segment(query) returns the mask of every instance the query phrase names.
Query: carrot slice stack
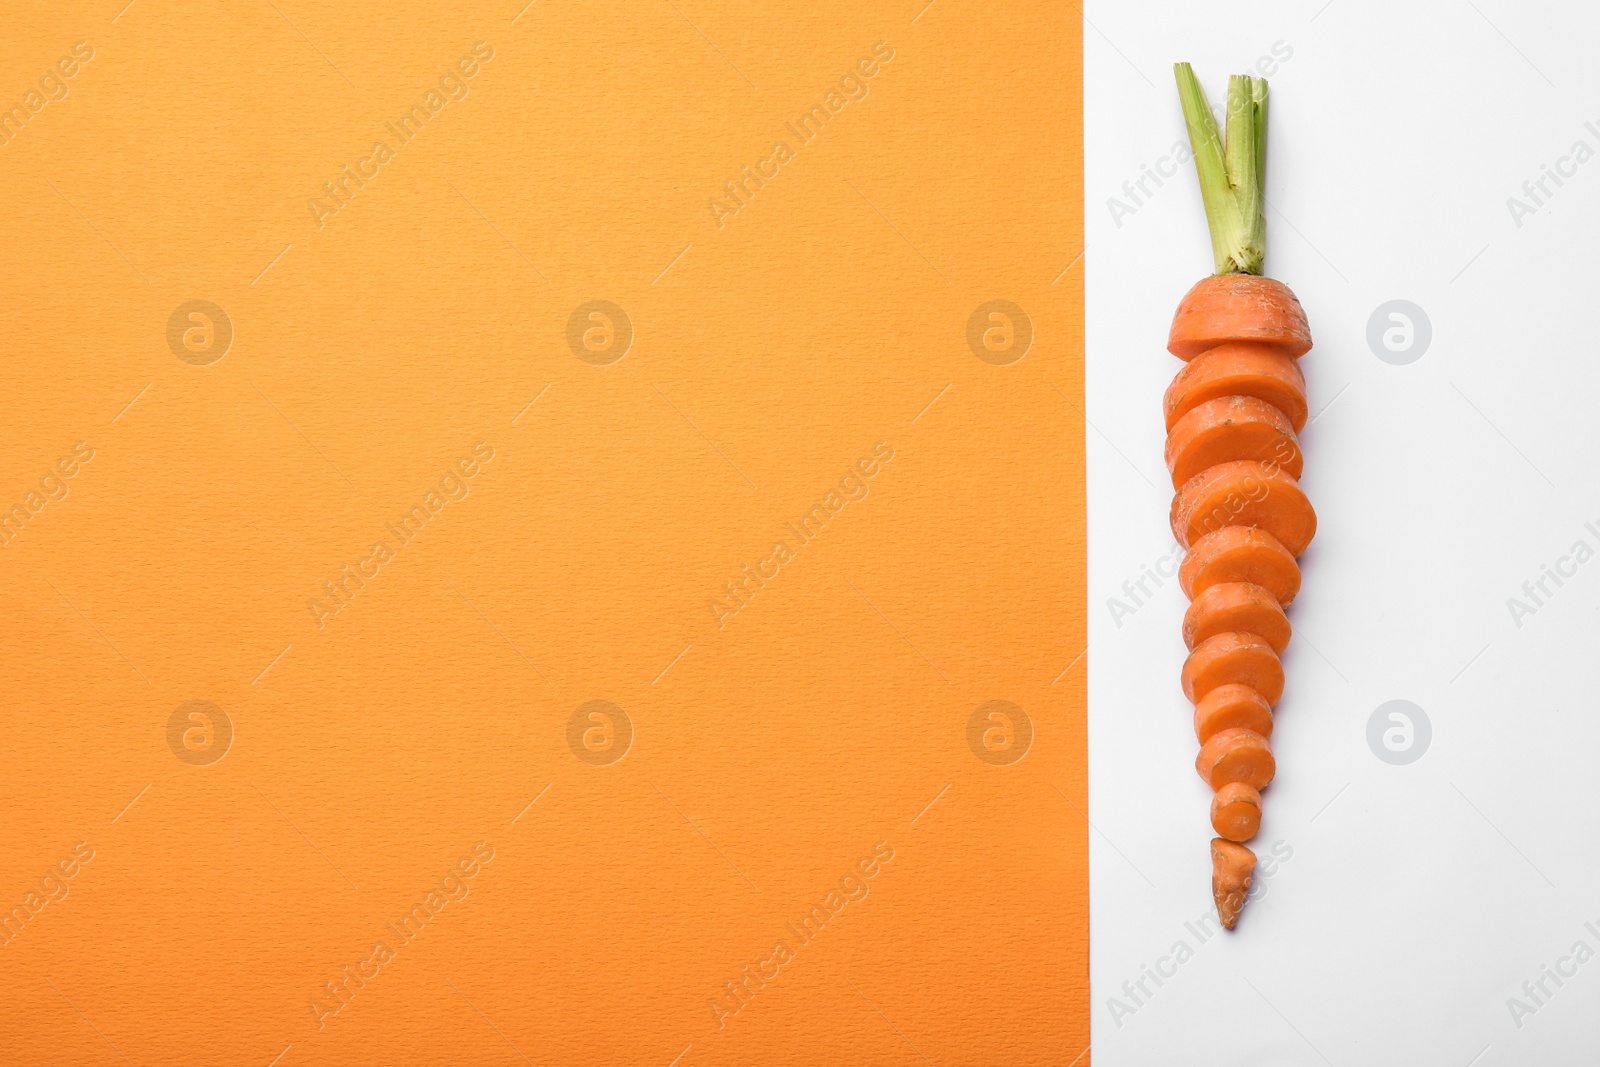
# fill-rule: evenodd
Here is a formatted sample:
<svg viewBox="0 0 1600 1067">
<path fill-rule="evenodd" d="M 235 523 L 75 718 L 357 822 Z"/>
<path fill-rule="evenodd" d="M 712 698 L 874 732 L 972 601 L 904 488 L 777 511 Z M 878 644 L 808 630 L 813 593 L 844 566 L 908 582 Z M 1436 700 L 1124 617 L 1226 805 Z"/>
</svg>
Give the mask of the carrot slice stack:
<svg viewBox="0 0 1600 1067">
<path fill-rule="evenodd" d="M 1299 482 L 1304 464 L 1298 436 L 1309 418 L 1304 375 L 1297 361 L 1313 347 L 1305 312 L 1289 287 L 1262 274 L 1265 235 L 1264 194 L 1267 82 L 1250 76 L 1230 77 L 1225 136 L 1189 63 L 1179 63 L 1176 76 L 1212 239 L 1216 270 L 1183 296 L 1172 323 L 1167 349 L 1184 362 L 1163 397 L 1167 465 L 1176 491 L 1170 514 L 1173 535 L 1189 550 L 1179 572 L 1180 585 L 1192 601 L 1182 627 L 1190 653 L 1181 673 L 1182 692 L 1195 705 L 1194 728 L 1200 746 L 1195 769 L 1211 789 L 1213 897 L 1222 924 L 1232 930 L 1248 897 L 1256 856 L 1243 843 L 1256 835 L 1262 819 L 1262 794 L 1277 772 L 1271 746 L 1273 711 L 1285 688 L 1281 656 L 1292 636 L 1285 609 L 1301 589 L 1299 558 L 1316 534 L 1316 515 Z"/>
</svg>

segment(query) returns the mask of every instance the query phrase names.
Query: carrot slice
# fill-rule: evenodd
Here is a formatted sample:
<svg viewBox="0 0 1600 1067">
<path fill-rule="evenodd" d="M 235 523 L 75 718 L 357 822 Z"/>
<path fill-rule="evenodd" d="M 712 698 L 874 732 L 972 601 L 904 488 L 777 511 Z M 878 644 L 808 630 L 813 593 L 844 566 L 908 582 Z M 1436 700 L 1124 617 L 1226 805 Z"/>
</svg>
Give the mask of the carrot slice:
<svg viewBox="0 0 1600 1067">
<path fill-rule="evenodd" d="M 1289 288 L 1279 281 L 1255 274 L 1233 273 L 1209 276 L 1193 286 L 1178 305 L 1169 336 L 1168 351 L 1186 361 L 1224 342 L 1259 342 L 1277 347 L 1292 358 L 1305 354 L 1312 346 L 1307 320 L 1301 304 Z"/>
<path fill-rule="evenodd" d="M 1171 510 L 1171 528 L 1178 541 L 1187 547 L 1209 533 L 1230 525 L 1255 526 L 1266 529 L 1296 558 L 1304 552 L 1314 536 L 1317 524 L 1315 513 L 1296 480 L 1285 472 L 1247 460 L 1218 464 L 1187 481 L 1175 496 Z"/>
<path fill-rule="evenodd" d="M 1295 559 L 1274 536 L 1262 529 L 1244 526 L 1228 526 L 1207 535 L 1193 545 L 1180 566 L 1179 579 L 1181 588 L 1192 600 L 1213 585 L 1230 582 L 1249 582 L 1267 589 L 1284 607 L 1292 602 L 1299 591 L 1302 577 Z"/>
<path fill-rule="evenodd" d="M 1275 706 L 1283 691 L 1284 677 L 1281 663 L 1271 647 L 1261 638 L 1252 634 L 1235 632 L 1215 635 L 1198 644 L 1186 660 L 1181 673 L 1182 690 L 1192 703 L 1198 703 L 1219 686 L 1238 684 L 1251 687 L 1271 706 Z"/>
<path fill-rule="evenodd" d="M 1214 735 L 1226 729 L 1243 728 L 1269 739 L 1273 729 L 1272 707 L 1251 687 L 1241 684 L 1226 684 L 1211 690 L 1195 705 L 1194 726 L 1198 741 L 1203 745 Z"/>
<path fill-rule="evenodd" d="M 1185 614 L 1182 631 L 1186 645 L 1191 649 L 1208 638 L 1224 632 L 1244 632 L 1262 637 L 1280 657 L 1290 640 L 1291 627 L 1281 607 L 1269 591 L 1255 584 L 1241 582 L 1213 585 L 1195 598 Z"/>
<path fill-rule="evenodd" d="M 1222 731 L 1212 736 L 1202 747 L 1196 759 L 1196 770 L 1215 791 L 1230 782 L 1242 782 L 1258 790 L 1269 784 L 1275 773 L 1275 763 L 1268 740 L 1250 731 L 1236 728 Z"/>
<path fill-rule="evenodd" d="M 1211 805 L 1210 814 L 1213 827 L 1218 835 L 1230 841 L 1241 842 L 1253 838 L 1259 829 L 1261 814 L 1261 797 L 1258 790 L 1242 782 L 1230 782 L 1216 792 Z"/>
<path fill-rule="evenodd" d="M 1180 418 L 1204 402 L 1230 395 L 1251 396 L 1265 401 L 1283 412 L 1296 432 L 1303 428 L 1308 416 L 1303 372 L 1295 360 L 1278 350 L 1262 346 L 1228 343 L 1209 350 L 1191 361 L 1179 371 L 1166 390 L 1163 401 L 1167 430 L 1171 430 Z"/>
<path fill-rule="evenodd" d="M 1232 395 L 1208 401 L 1189 411 L 1171 428 L 1164 456 L 1175 488 L 1209 467 L 1228 461 L 1251 460 L 1280 467 L 1295 478 L 1300 478 L 1303 466 L 1303 456 L 1289 419 L 1279 409 L 1256 397 Z"/>
<path fill-rule="evenodd" d="M 1211 841 L 1211 852 L 1213 867 L 1213 894 L 1219 918 L 1225 928 L 1234 929 L 1247 896 L 1256 859 L 1255 854 L 1246 847 L 1219 837 Z"/>
</svg>

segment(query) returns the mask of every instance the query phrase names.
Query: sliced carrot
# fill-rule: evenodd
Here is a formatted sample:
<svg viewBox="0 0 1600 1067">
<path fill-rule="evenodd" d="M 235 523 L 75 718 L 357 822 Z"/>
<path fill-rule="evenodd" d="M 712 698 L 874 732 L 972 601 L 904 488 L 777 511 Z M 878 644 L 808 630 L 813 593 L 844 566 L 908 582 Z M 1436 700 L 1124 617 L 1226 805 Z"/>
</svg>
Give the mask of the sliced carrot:
<svg viewBox="0 0 1600 1067">
<path fill-rule="evenodd" d="M 1209 467 L 1228 461 L 1253 460 L 1269 465 L 1277 465 L 1297 479 L 1302 474 L 1303 458 L 1295 433 L 1287 417 L 1275 407 L 1260 398 L 1245 396 L 1227 396 L 1208 401 L 1189 411 L 1171 428 L 1164 456 L 1175 488 Z"/>
<path fill-rule="evenodd" d="M 1290 640 L 1291 627 L 1281 607 L 1269 591 L 1255 584 L 1241 582 L 1213 585 L 1195 598 L 1185 614 L 1182 631 L 1186 645 L 1191 649 L 1208 638 L 1224 632 L 1243 632 L 1262 637 L 1280 657 Z"/>
<path fill-rule="evenodd" d="M 1166 390 L 1163 402 L 1167 430 L 1171 430 L 1179 419 L 1202 403 L 1225 396 L 1251 396 L 1265 401 L 1283 412 L 1296 432 L 1303 428 L 1308 416 L 1303 372 L 1295 360 L 1278 350 L 1262 346 L 1230 343 L 1218 346 L 1195 358 L 1179 371 Z"/>
<path fill-rule="evenodd" d="M 1226 684 L 1211 690 L 1195 705 L 1194 726 L 1198 741 L 1203 745 L 1214 735 L 1226 729 L 1243 728 L 1270 739 L 1273 728 L 1272 708 L 1262 696 L 1249 686 L 1241 684 Z"/>
<path fill-rule="evenodd" d="M 1243 526 L 1228 526 L 1203 537 L 1191 547 L 1179 569 L 1180 587 L 1192 600 L 1213 585 L 1230 582 L 1249 582 L 1265 588 L 1285 607 L 1292 602 L 1299 591 L 1302 577 L 1295 559 L 1272 534 L 1258 528 Z"/>
<path fill-rule="evenodd" d="M 1272 707 L 1282 695 L 1284 676 L 1281 663 L 1271 647 L 1261 638 L 1251 634 L 1234 632 L 1215 635 L 1197 645 L 1183 664 L 1181 676 L 1182 690 L 1192 703 L 1198 703 L 1219 686 L 1238 684 L 1251 687 Z"/>
<path fill-rule="evenodd" d="M 1282 471 L 1247 460 L 1217 464 L 1186 482 L 1173 499 L 1170 518 L 1174 536 L 1187 547 L 1209 533 L 1231 525 L 1254 526 L 1266 529 L 1296 558 L 1308 547 L 1316 531 L 1316 514 L 1295 478 Z"/>
<path fill-rule="evenodd" d="M 1305 380 L 1297 361 L 1312 345 L 1304 309 L 1285 284 L 1261 276 L 1267 241 L 1264 186 L 1268 97 L 1266 80 L 1246 74 L 1229 77 L 1225 125 L 1220 123 L 1191 64 L 1179 62 L 1173 68 L 1211 235 L 1215 274 L 1194 285 L 1180 303 L 1170 329 L 1168 350 L 1186 363 L 1165 392 L 1164 415 L 1169 436 L 1166 458 L 1176 491 L 1169 519 L 1178 542 L 1191 549 L 1180 570 L 1182 586 L 1192 599 L 1183 631 L 1191 652 L 1182 669 L 1182 689 L 1195 705 L 1195 728 L 1202 744 L 1195 768 L 1215 791 L 1210 817 L 1219 836 L 1211 841 L 1214 900 L 1222 926 L 1233 929 L 1248 898 L 1257 856 L 1242 843 L 1260 830 L 1261 789 L 1274 778 L 1275 764 L 1266 734 L 1247 727 L 1258 723 L 1271 730 L 1271 708 L 1282 694 L 1284 675 L 1279 656 L 1290 636 L 1283 609 L 1300 589 L 1296 560 L 1316 535 L 1317 517 L 1298 483 L 1301 463 L 1296 435 L 1307 423 Z"/>
<path fill-rule="evenodd" d="M 1233 929 L 1247 897 L 1256 860 L 1255 854 L 1246 847 L 1219 837 L 1211 841 L 1211 852 L 1213 867 L 1213 894 L 1219 918 L 1225 928 Z"/>
<path fill-rule="evenodd" d="M 1213 827 L 1218 835 L 1230 841 L 1238 842 L 1247 841 L 1255 836 L 1259 828 L 1261 816 L 1261 797 L 1258 790 L 1242 782 L 1233 782 L 1224 785 L 1216 792 L 1211 805 L 1210 814 Z"/>
<path fill-rule="evenodd" d="M 1196 760 L 1196 770 L 1215 791 L 1230 782 L 1241 782 L 1259 790 L 1269 784 L 1275 773 L 1275 763 L 1268 741 L 1263 737 L 1245 729 L 1228 729 L 1213 735 L 1201 748 Z"/>
<path fill-rule="evenodd" d="M 1170 330 L 1168 351 L 1186 361 L 1224 342 L 1259 342 L 1277 347 L 1293 358 L 1305 354 L 1312 345 L 1304 309 L 1290 289 L 1280 281 L 1254 274 L 1231 273 L 1210 276 L 1193 286 L 1179 304 Z"/>
</svg>

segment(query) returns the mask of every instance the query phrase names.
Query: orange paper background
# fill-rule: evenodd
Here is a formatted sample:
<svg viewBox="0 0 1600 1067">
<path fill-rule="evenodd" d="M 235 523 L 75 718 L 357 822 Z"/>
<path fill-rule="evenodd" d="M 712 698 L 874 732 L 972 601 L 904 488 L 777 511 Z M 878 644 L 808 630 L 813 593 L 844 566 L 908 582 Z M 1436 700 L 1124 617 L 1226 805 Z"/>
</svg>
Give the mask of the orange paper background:
<svg viewBox="0 0 1600 1067">
<path fill-rule="evenodd" d="M 1080 32 L 1069 9 L 1045 4 L 738 4 L 714 1 L 345 4 L 110 2 L 7 11 L 0 99 L 26 115 L 0 152 L 7 387 L 0 395 L 0 507 L 25 509 L 0 556 L 6 610 L 0 909 L 20 908 L 0 955 L 5 1062 L 66 1064 L 1063 1064 L 1088 1062 L 1082 367 Z M 320 228 L 308 206 L 480 41 L 494 56 Z M 321 1026 L 310 1002 L 358 961 L 480 841 L 494 857 Z M 635 337 L 620 361 L 592 366 L 568 349 L 568 316 L 597 298 L 624 308 Z M 968 347 L 968 316 L 991 299 L 1019 304 L 1034 332 L 1024 358 L 995 366 Z M 199 366 L 173 354 L 167 319 L 191 299 L 222 307 L 235 334 L 224 357 Z M 568 719 L 592 699 L 621 707 L 634 736 L 623 759 L 597 766 L 568 746 Z M 235 735 L 221 760 L 195 766 L 168 744 L 173 710 L 197 699 L 220 707 Z M 1034 737 L 1018 762 L 986 763 L 968 742 L 973 709 L 998 699 L 1021 707 Z M 894 854 L 808 945 L 787 929 L 881 841 Z M 480 441 L 494 453 L 408 544 L 387 529 Z M 882 41 L 894 54 L 807 144 L 786 130 Z M 808 545 L 786 531 L 883 442 L 894 453 Z M 795 156 L 720 227 L 710 201 L 781 139 Z M 720 628 L 709 602 L 783 540 L 794 555 Z M 322 626 L 307 603 L 382 540 L 394 552 Z M 782 939 L 794 956 L 734 1015 L 707 1006 Z M 33 113 L 25 96 L 81 40 L 94 53 Z M 95 455 L 60 482 L 47 475 L 81 440 Z M 45 877 L 81 841 L 94 853 L 69 879 Z"/>
</svg>

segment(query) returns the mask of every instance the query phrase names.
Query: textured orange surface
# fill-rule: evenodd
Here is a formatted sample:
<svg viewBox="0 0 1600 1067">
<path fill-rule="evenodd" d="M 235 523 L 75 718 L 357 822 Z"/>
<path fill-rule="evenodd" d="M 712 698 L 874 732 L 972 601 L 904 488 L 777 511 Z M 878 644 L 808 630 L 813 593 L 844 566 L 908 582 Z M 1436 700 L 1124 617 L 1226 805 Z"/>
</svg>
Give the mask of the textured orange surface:
<svg viewBox="0 0 1600 1067">
<path fill-rule="evenodd" d="M 1054 1064 L 1087 1063 L 1080 34 L 1071 9 L 1039 3 L 747 4 L 685 0 L 342 4 L 112 1 L 9 9 L 0 60 L 0 172 L 6 380 L 0 403 L 5 773 L 0 776 L 0 1050 L 16 1064 Z"/>
</svg>

